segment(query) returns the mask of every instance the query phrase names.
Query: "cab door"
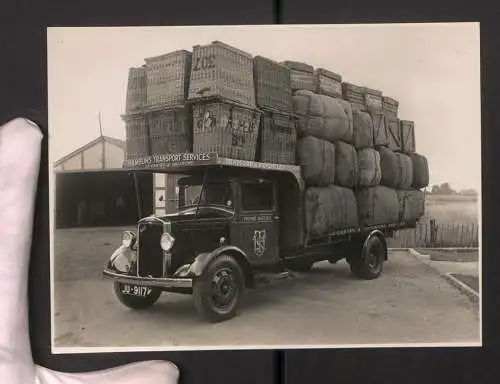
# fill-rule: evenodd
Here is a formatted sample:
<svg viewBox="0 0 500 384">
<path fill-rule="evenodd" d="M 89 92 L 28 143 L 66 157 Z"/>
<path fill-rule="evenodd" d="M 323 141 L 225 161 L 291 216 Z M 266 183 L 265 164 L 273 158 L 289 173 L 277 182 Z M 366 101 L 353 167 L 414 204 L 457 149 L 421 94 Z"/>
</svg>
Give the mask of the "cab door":
<svg viewBox="0 0 500 384">
<path fill-rule="evenodd" d="M 238 193 L 237 216 L 231 228 L 231 243 L 246 252 L 250 262 L 257 265 L 272 263 L 278 261 L 279 257 L 279 221 L 277 196 L 275 184 L 269 180 L 261 179 L 254 180 L 242 181 L 238 183 Z"/>
</svg>

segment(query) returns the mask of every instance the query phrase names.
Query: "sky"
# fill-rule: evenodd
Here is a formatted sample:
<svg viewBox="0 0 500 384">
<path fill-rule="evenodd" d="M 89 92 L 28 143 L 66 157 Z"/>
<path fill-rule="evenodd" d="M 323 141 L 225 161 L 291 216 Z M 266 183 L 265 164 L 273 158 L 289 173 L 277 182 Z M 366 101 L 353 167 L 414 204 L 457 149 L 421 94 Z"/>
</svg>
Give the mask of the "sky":
<svg viewBox="0 0 500 384">
<path fill-rule="evenodd" d="M 121 116 L 124 112 L 129 67 L 141 66 L 146 58 L 181 49 L 192 51 L 192 47 L 219 40 L 255 55 L 261 55 L 278 61 L 293 60 L 328 69 L 341 75 L 344 81 L 381 90 L 385 95 L 400 100 L 399 118 L 415 121 L 416 150 L 428 158 L 431 184 L 449 182 L 454 189 L 474 188 L 480 191 L 481 175 L 480 47 L 478 23 L 437 23 L 431 24 L 311 25 L 148 27 L 122 27 L 48 28 L 48 72 L 49 154 L 51 163 L 99 136 L 99 112 L 104 135 L 125 139 L 125 128 Z"/>
</svg>

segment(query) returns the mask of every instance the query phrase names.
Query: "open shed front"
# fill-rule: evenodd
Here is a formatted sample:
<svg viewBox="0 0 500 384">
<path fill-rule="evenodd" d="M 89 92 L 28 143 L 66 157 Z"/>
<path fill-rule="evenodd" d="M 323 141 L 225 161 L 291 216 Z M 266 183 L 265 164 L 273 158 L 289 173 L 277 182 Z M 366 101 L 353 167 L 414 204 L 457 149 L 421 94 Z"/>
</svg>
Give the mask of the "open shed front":
<svg viewBox="0 0 500 384">
<path fill-rule="evenodd" d="M 125 170 L 101 170 L 97 171 L 64 172 L 56 173 L 55 182 L 55 227 L 59 229 L 64 228 L 88 227 L 123 226 L 134 225 L 139 217 L 138 204 L 133 174 Z M 142 211 L 139 213 L 143 216 L 153 213 L 153 174 L 144 173 L 137 175 L 139 199 Z"/>
</svg>

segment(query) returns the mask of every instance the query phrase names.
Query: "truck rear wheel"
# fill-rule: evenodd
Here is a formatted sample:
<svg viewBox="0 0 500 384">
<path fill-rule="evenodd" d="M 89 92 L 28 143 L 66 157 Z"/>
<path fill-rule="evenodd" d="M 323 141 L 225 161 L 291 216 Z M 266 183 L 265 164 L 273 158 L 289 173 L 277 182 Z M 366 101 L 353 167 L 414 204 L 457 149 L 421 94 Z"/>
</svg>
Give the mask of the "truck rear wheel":
<svg viewBox="0 0 500 384">
<path fill-rule="evenodd" d="M 232 257 L 226 254 L 222 254 L 211 262 L 203 272 L 200 277 L 194 280 L 193 289 L 194 304 L 197 311 L 211 322 L 218 322 L 228 320 L 236 315 L 244 289 L 244 275 L 242 270 L 237 261 Z"/>
<path fill-rule="evenodd" d="M 133 285 L 129 285 L 118 282 L 114 282 L 114 290 L 116 295 L 121 303 L 127 307 L 136 310 L 145 309 L 151 307 L 158 299 L 161 295 L 162 291 L 157 288 Z"/>
<path fill-rule="evenodd" d="M 373 236 L 368 239 L 368 241 L 360 253 L 348 259 L 351 271 L 355 275 L 360 278 L 368 280 L 374 279 L 379 277 L 382 271 L 386 252 L 384 244 L 378 236 Z"/>
</svg>

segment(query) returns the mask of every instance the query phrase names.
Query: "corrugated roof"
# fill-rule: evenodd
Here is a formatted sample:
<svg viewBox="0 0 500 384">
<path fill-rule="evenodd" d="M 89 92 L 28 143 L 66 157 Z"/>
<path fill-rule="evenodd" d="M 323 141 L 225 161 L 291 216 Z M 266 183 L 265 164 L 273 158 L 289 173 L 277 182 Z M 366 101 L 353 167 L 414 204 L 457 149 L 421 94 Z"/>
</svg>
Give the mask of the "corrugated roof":
<svg viewBox="0 0 500 384">
<path fill-rule="evenodd" d="M 121 148 L 125 150 L 127 144 L 122 140 L 115 138 L 107 136 L 100 136 L 95 139 L 61 158 L 54 163 L 54 166 L 57 166 L 89 148 L 101 142 L 107 142 L 111 144 Z"/>
</svg>

